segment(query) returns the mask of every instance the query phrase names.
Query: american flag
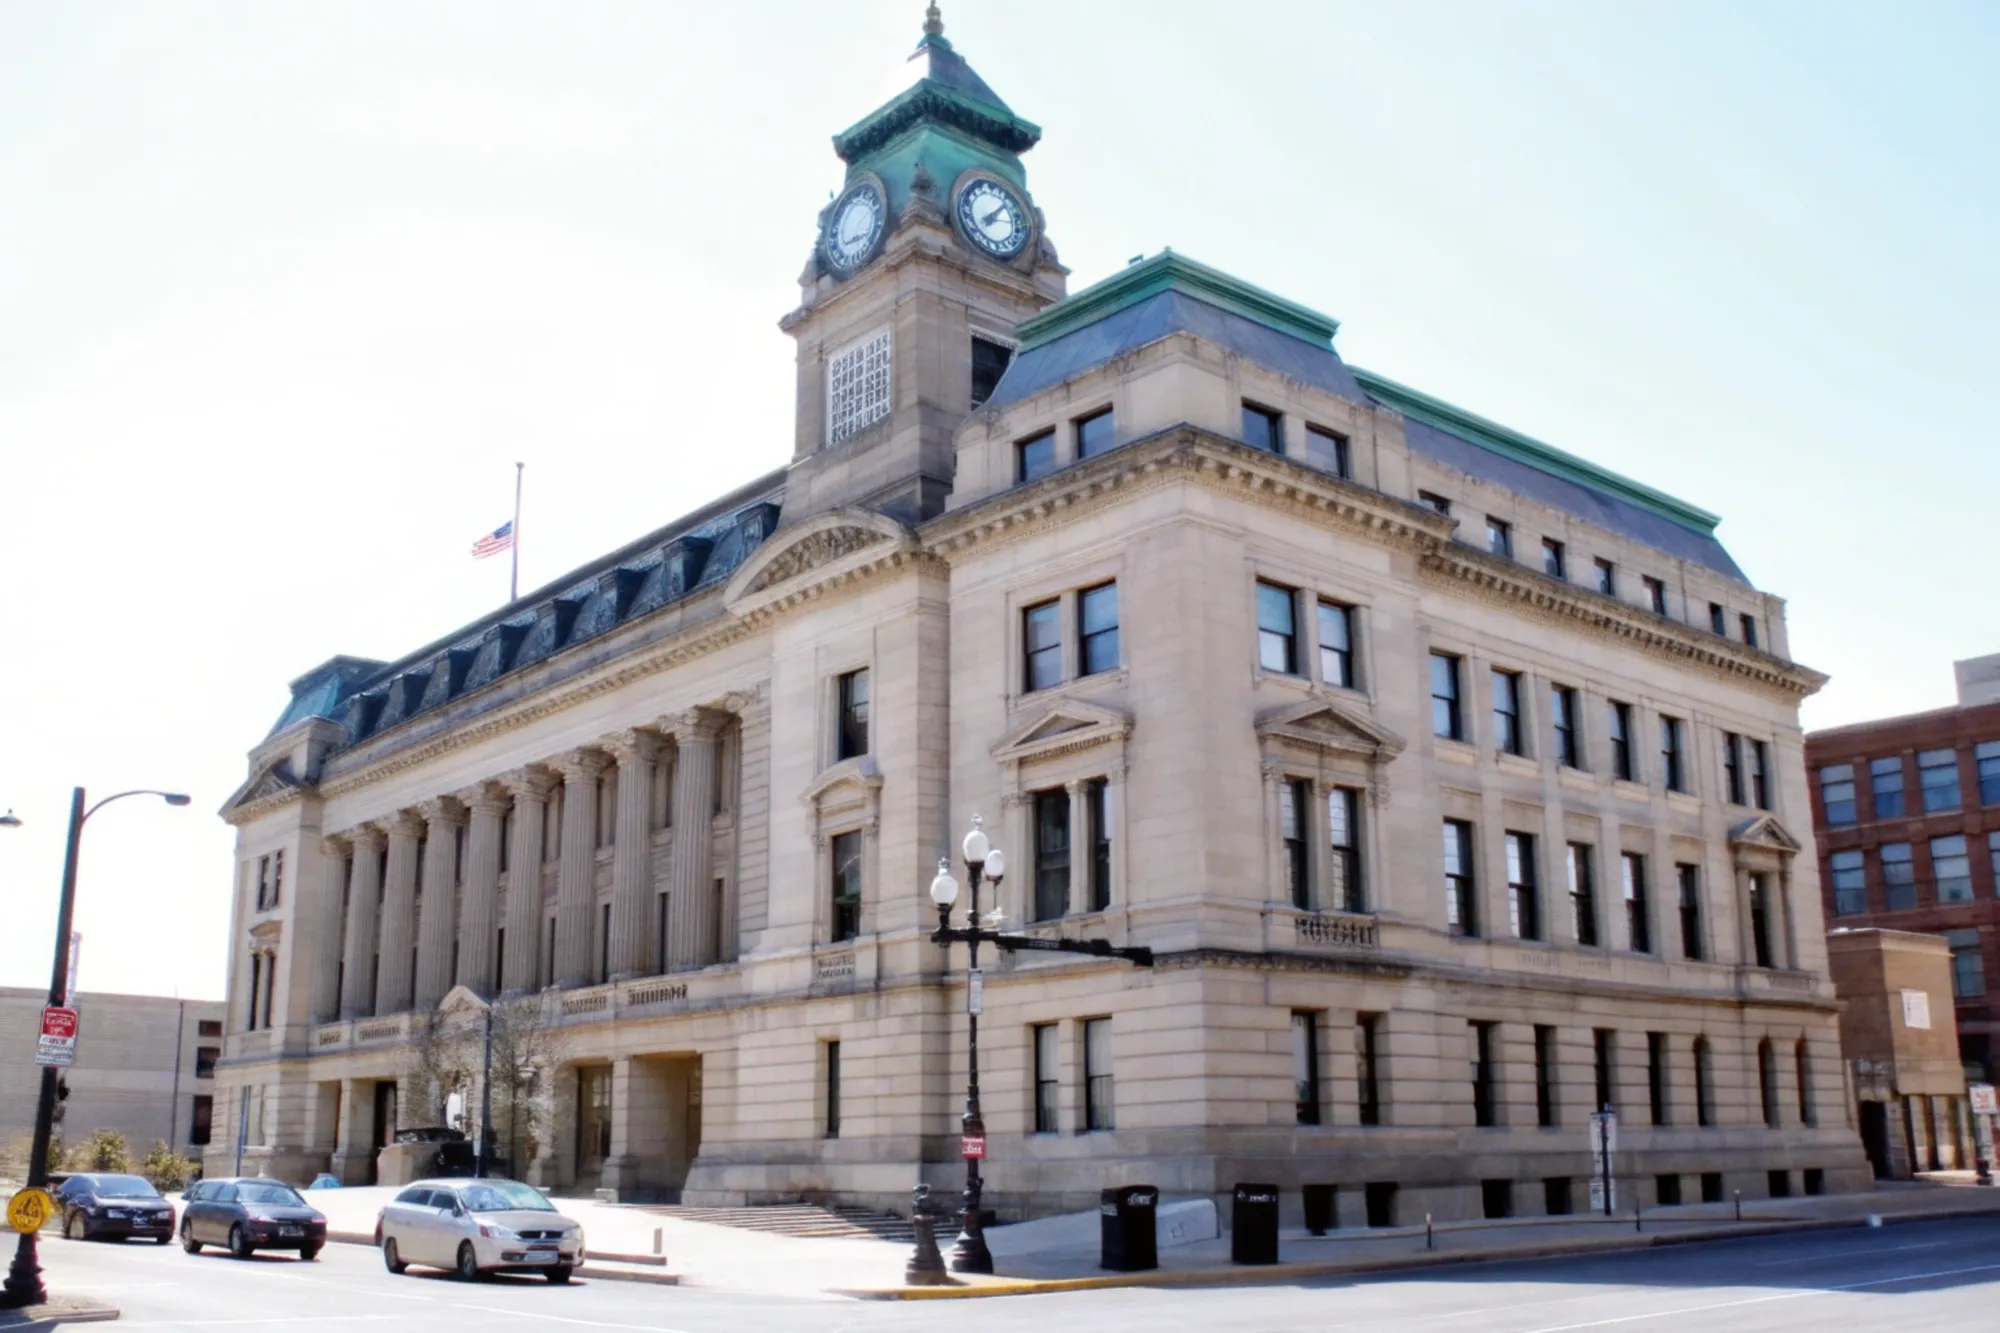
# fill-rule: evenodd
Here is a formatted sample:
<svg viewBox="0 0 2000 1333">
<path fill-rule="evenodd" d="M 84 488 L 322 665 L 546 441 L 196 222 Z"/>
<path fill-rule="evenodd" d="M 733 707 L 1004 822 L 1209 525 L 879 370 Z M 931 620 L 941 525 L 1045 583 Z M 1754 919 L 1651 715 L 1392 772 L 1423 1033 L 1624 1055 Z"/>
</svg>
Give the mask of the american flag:
<svg viewBox="0 0 2000 1333">
<path fill-rule="evenodd" d="M 514 543 L 513 523 L 512 519 L 489 534 L 483 536 L 472 545 L 471 553 L 474 558 L 479 559 L 488 557 L 509 549 Z"/>
</svg>

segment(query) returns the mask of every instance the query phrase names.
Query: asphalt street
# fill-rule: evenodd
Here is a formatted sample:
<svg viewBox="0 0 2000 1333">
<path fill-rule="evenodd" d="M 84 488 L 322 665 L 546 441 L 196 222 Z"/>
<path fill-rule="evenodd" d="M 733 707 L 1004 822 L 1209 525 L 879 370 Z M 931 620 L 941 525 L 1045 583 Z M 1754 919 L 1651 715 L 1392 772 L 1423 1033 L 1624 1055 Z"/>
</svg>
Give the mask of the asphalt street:
<svg viewBox="0 0 2000 1333">
<path fill-rule="evenodd" d="M 1991 1216 L 1688 1245 L 1585 1258 L 1457 1266 L 1377 1279 L 1339 1279 L 1218 1289 L 1114 1290 L 948 1302 L 871 1303 L 587 1280 L 559 1288 L 528 1277 L 465 1284 L 441 1275 L 391 1276 L 369 1248 L 334 1244 L 312 1265 L 274 1256 L 239 1262 L 213 1252 L 195 1259 L 172 1247 L 44 1241 L 45 1263 L 53 1291 L 100 1296 L 124 1309 L 119 1329 L 495 1330 L 529 1328 L 699 1333 L 926 1328 L 999 1329 L 1033 1321 L 1048 1327 L 1122 1333 L 1162 1330 L 1254 1330 L 1271 1333 L 1414 1329 L 1516 1333 L 1677 1330 L 1730 1333 L 1830 1328 L 1990 1332 L 2000 1326 L 2000 1220 Z"/>
</svg>

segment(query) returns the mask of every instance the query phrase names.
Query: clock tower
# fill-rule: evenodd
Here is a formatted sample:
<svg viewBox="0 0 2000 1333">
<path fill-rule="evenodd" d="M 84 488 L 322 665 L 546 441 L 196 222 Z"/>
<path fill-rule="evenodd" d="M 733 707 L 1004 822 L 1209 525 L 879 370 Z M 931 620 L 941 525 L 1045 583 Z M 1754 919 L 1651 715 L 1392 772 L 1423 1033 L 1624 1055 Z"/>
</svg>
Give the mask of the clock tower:
<svg viewBox="0 0 2000 1333">
<path fill-rule="evenodd" d="M 1020 156 L 1039 140 L 1040 128 L 1016 115 L 945 39 L 938 6 L 931 4 L 911 64 L 917 68 L 912 86 L 833 139 L 834 149 L 846 166 L 843 185 L 819 217 L 816 242 L 801 278 L 802 301 L 780 324 L 797 342 L 796 442 L 783 512 L 787 525 L 837 506 L 861 505 L 914 525 L 942 511 L 952 482 L 954 431 L 990 391 L 1012 355 L 1017 325 L 1064 296 L 1066 275 L 1028 190 Z"/>
</svg>

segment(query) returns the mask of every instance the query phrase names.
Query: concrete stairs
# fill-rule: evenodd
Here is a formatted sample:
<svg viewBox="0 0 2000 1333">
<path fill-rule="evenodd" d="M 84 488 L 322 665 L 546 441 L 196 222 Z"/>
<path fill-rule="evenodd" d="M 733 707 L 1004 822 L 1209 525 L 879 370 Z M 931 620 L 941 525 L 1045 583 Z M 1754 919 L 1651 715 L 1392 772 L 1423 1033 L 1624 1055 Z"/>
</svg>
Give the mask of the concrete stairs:
<svg viewBox="0 0 2000 1333">
<path fill-rule="evenodd" d="M 820 1205 L 800 1203 L 749 1206 L 736 1208 L 675 1205 L 637 1205 L 637 1210 L 687 1221 L 730 1227 L 762 1234 L 804 1238 L 872 1239 L 908 1243 L 914 1239 L 909 1220 L 851 1205 Z"/>
</svg>

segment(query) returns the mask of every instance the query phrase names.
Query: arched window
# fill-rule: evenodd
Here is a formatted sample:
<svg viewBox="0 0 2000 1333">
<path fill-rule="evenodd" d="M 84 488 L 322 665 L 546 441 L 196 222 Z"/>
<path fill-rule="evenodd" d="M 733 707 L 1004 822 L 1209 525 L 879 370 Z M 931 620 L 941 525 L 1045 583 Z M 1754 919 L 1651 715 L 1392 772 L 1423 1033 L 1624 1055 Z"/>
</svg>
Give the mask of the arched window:
<svg viewBox="0 0 2000 1333">
<path fill-rule="evenodd" d="M 1704 1127 L 1714 1125 L 1714 1116 L 1712 1062 L 1710 1044 L 1705 1037 L 1696 1037 L 1693 1044 L 1694 1067 L 1698 1125 Z"/>
<path fill-rule="evenodd" d="M 1801 1035 L 1795 1046 L 1795 1071 L 1800 1123 L 1810 1126 L 1816 1124 L 1811 1088 L 1811 1076 L 1810 1057 L 1807 1039 Z"/>
<path fill-rule="evenodd" d="M 1769 1039 L 1760 1040 L 1757 1050 L 1760 1089 L 1765 1124 L 1774 1130 L 1780 1126 L 1777 1075 L 1773 1045 Z"/>
</svg>

